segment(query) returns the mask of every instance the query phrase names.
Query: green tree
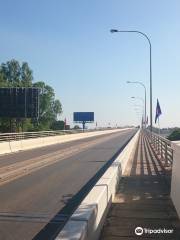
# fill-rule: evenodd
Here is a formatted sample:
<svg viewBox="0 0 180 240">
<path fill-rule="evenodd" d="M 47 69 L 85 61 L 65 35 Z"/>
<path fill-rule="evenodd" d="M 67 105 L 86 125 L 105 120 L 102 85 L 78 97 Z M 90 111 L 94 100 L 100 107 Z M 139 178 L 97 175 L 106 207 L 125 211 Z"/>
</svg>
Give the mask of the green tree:
<svg viewBox="0 0 180 240">
<path fill-rule="evenodd" d="M 62 112 L 62 106 L 59 100 L 57 99 L 56 99 L 53 104 L 53 110 L 56 121 L 58 117 L 58 114 L 59 116 Z"/>
<path fill-rule="evenodd" d="M 173 131 L 168 137 L 169 140 L 172 141 L 176 141 L 180 140 L 180 129 L 177 129 Z"/>
<path fill-rule="evenodd" d="M 39 126 L 41 130 L 46 129 L 50 129 L 50 127 L 52 124 L 57 118 L 58 114 L 61 114 L 62 112 L 62 107 L 60 101 L 55 99 L 55 95 L 54 90 L 51 86 L 47 85 L 44 82 L 40 81 L 42 82 L 37 82 L 32 85 L 35 87 L 37 87 L 41 89 L 40 94 L 40 112 L 39 121 L 40 125 Z"/>
<path fill-rule="evenodd" d="M 19 62 L 13 59 L 13 60 L 6 62 L 8 63 L 3 63 L 1 66 L 1 70 L 3 74 L 6 81 L 7 81 L 7 85 L 10 87 L 20 87 L 21 83 L 21 77 L 20 79 L 21 72 L 21 68 Z"/>
<path fill-rule="evenodd" d="M 1 86 L 6 87 L 31 87 L 32 85 L 33 77 L 33 73 L 29 66 L 27 62 L 23 62 L 22 65 L 16 60 L 13 59 L 5 63 L 2 63 L 0 67 L 0 82 L 2 83 Z"/>
<path fill-rule="evenodd" d="M 13 59 L 7 62 L 0 65 L 0 87 L 36 87 L 40 88 L 40 109 L 39 126 L 33 120 L 29 119 L 21 119 L 21 124 L 20 129 L 25 131 L 42 130 L 48 130 L 51 126 L 54 121 L 57 120 L 58 116 L 62 112 L 62 108 L 61 104 L 59 100 L 55 99 L 55 95 L 54 90 L 51 86 L 45 84 L 43 81 L 37 82 L 33 84 L 33 72 L 30 68 L 27 62 L 23 62 L 20 64 L 17 60 Z M 19 128 L 19 119 L 8 119 L 2 118 L 4 119 L 0 119 L 0 131 L 6 131 L 12 127 L 16 128 L 15 131 Z"/>
<path fill-rule="evenodd" d="M 0 69 L 0 87 L 6 87 L 7 86 L 7 82 L 2 71 Z"/>
<path fill-rule="evenodd" d="M 23 62 L 21 68 L 21 86 L 26 87 L 32 87 L 33 77 L 33 73 L 31 69 L 29 67 L 27 62 Z"/>
<path fill-rule="evenodd" d="M 17 60 L 13 59 L 12 60 L 5 62 L 7 63 L 2 63 L 0 67 L 0 87 L 28 87 L 32 86 L 33 77 L 32 70 L 31 70 L 26 62 L 22 62 L 22 66 Z M 3 119 L 5 118 L 1 119 L 1 126 L 4 130 L 5 132 L 9 127 L 9 131 L 16 131 L 23 128 L 19 125 L 23 125 L 26 129 L 26 127 L 29 123 L 30 122 L 26 119 L 21 120 L 19 119 L 14 118 L 8 119 L 9 118 Z"/>
</svg>

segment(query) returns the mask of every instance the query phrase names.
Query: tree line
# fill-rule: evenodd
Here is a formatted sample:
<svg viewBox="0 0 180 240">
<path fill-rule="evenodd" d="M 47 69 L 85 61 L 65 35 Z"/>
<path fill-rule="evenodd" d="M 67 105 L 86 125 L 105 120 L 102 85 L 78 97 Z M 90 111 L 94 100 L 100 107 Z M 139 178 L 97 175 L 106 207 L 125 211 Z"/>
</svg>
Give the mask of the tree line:
<svg viewBox="0 0 180 240">
<path fill-rule="evenodd" d="M 29 119 L 23 118 L 24 119 L 8 118 L 0 118 L 0 132 L 7 132 L 30 131 L 34 131 L 53 130 L 53 126 L 56 126 L 58 121 L 57 122 L 58 117 L 62 112 L 62 106 L 59 100 L 55 98 L 55 93 L 53 88 L 45 83 L 46 82 L 40 81 L 34 82 L 33 71 L 29 66 L 27 62 L 20 62 L 14 59 L 6 62 L 0 65 L 0 87 L 36 87 L 40 88 L 39 109 L 39 117 L 38 121 L 33 119 Z"/>
</svg>

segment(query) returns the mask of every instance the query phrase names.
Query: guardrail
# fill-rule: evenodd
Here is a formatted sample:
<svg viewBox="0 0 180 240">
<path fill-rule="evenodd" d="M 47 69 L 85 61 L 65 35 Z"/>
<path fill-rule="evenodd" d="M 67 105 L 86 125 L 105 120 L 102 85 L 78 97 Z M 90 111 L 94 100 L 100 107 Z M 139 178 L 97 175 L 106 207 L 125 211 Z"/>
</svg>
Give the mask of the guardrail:
<svg viewBox="0 0 180 240">
<path fill-rule="evenodd" d="M 96 129 L 87 129 L 83 131 L 82 129 L 66 130 L 50 131 L 46 131 L 30 132 L 12 133 L 0 133 L 0 142 L 18 141 L 21 140 L 25 139 L 38 138 L 46 137 L 51 136 L 55 136 L 67 134 L 81 133 L 85 132 L 102 131 L 107 130 L 111 130 L 114 128 L 98 128 Z"/>
<path fill-rule="evenodd" d="M 30 132 L 12 133 L 1 133 L 0 136 L 0 142 L 12 141 L 16 141 L 26 139 L 35 138 L 39 138 L 51 136 L 54 136 L 68 134 L 80 133 L 84 131 L 81 130 L 61 130 L 57 131 L 48 131 Z M 96 130 L 85 130 L 87 132 L 94 131 Z"/>
<path fill-rule="evenodd" d="M 165 164 L 163 165 L 166 167 L 172 166 L 173 160 L 173 150 L 171 145 L 171 141 L 160 136 L 158 134 L 152 133 L 148 130 L 144 130 L 145 135 L 148 137 L 148 140 L 151 145 L 155 151 L 157 155 L 158 156 L 159 156 L 162 161 L 164 161 Z"/>
</svg>

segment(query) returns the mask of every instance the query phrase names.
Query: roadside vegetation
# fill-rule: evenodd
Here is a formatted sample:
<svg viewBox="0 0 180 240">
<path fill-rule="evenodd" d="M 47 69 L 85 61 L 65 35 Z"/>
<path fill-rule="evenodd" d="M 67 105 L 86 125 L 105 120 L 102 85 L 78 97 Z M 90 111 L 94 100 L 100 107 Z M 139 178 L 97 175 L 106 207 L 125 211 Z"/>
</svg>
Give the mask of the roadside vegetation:
<svg viewBox="0 0 180 240">
<path fill-rule="evenodd" d="M 176 129 L 168 136 L 168 138 L 171 142 L 172 141 L 176 141 L 180 140 L 180 128 Z"/>
<path fill-rule="evenodd" d="M 0 65 L 0 87 L 36 87 L 40 88 L 40 107 L 39 105 L 40 110 L 38 122 L 32 119 L 25 119 L 27 118 L 20 119 L 16 119 L 0 118 L 0 132 L 5 132 L 32 131 L 49 130 L 60 129 L 64 128 L 62 123 L 58 125 L 57 122 L 58 117 L 62 112 L 62 106 L 59 100 L 55 98 L 55 93 L 53 88 L 45 83 L 46 82 L 40 81 L 34 82 L 33 72 L 26 61 L 21 63 L 14 59 L 9 61 Z"/>
</svg>

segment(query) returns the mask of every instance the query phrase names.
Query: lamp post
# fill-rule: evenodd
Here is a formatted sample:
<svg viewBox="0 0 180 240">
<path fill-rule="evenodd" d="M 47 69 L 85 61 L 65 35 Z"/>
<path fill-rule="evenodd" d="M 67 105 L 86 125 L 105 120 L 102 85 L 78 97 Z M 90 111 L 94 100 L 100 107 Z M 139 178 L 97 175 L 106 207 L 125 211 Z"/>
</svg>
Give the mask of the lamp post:
<svg viewBox="0 0 180 240">
<path fill-rule="evenodd" d="M 144 33 L 140 31 L 136 30 L 123 30 L 111 29 L 110 32 L 113 33 L 135 33 L 140 35 L 146 38 L 148 42 L 149 46 L 149 66 L 150 82 L 150 130 L 152 133 L 152 65 L 151 54 L 152 56 L 151 51 L 152 53 L 151 48 L 151 42 L 149 37 Z"/>
<path fill-rule="evenodd" d="M 146 127 L 146 110 L 145 103 L 144 99 L 140 97 L 136 97 L 132 96 L 131 98 L 133 99 L 137 99 L 141 101 L 142 101 L 142 103 L 144 107 L 142 108 L 144 108 L 143 113 L 142 115 L 144 116 L 142 118 L 144 119 L 145 118 L 144 124 L 145 122 L 145 129 Z M 139 105 L 139 106 L 143 107 L 140 105 Z M 142 126 L 143 128 L 143 123 Z"/>
<path fill-rule="evenodd" d="M 139 117 L 141 120 L 140 119 L 141 122 L 141 126 L 142 124 L 143 110 L 141 112 L 140 109 L 134 108 L 135 111 L 139 122 Z"/>
<path fill-rule="evenodd" d="M 146 87 L 142 82 L 136 81 L 127 81 L 128 85 L 129 84 L 133 83 L 131 84 L 137 84 L 141 85 L 144 89 L 144 102 L 145 116 L 145 129 L 146 127 L 147 116 L 146 107 Z"/>
</svg>

